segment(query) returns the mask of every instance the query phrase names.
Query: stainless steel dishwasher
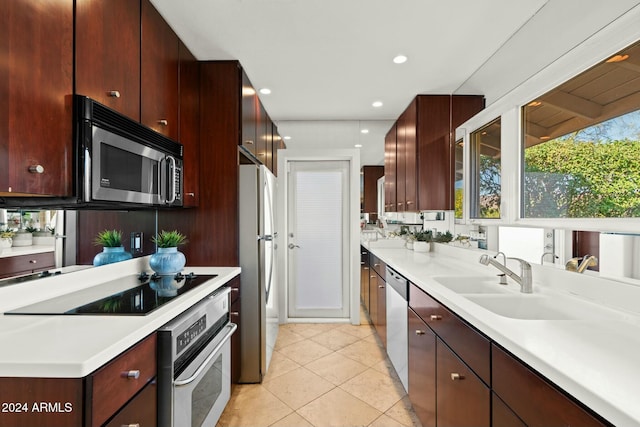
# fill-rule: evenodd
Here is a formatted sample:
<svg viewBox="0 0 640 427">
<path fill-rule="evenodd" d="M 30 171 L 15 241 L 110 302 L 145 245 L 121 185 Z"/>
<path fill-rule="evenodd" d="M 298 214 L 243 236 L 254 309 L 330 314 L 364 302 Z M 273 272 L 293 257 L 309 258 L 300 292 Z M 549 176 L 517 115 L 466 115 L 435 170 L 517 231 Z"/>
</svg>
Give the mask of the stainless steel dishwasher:
<svg viewBox="0 0 640 427">
<path fill-rule="evenodd" d="M 391 268 L 387 266 L 386 271 L 386 280 L 387 284 L 386 291 L 387 314 L 386 318 L 387 324 L 387 351 L 390 359 L 406 391 L 408 391 L 408 292 L 408 280 Z"/>
</svg>

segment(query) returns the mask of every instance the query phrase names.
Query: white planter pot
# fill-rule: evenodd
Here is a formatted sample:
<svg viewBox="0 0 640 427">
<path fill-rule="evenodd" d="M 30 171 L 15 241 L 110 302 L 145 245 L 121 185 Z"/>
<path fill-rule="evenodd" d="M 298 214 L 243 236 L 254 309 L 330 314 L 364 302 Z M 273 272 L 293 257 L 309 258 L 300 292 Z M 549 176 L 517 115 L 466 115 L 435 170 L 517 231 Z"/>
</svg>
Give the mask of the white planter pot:
<svg viewBox="0 0 640 427">
<path fill-rule="evenodd" d="M 429 252 L 430 248 L 431 242 L 417 241 L 413 243 L 413 250 L 416 252 Z"/>
<path fill-rule="evenodd" d="M 414 243 L 416 243 L 412 240 L 408 240 L 406 243 L 406 245 L 407 249 L 412 250 L 414 249 Z"/>
<path fill-rule="evenodd" d="M 18 232 L 14 235 L 13 240 L 13 247 L 18 247 L 31 246 L 33 243 L 33 237 L 31 233 L 27 232 Z"/>
<path fill-rule="evenodd" d="M 6 248 L 10 248 L 12 245 L 12 238 L 1 238 L 0 241 L 0 252 L 2 252 L 2 250 Z"/>
<path fill-rule="evenodd" d="M 40 236 L 38 233 L 34 233 L 33 238 L 33 245 L 40 245 L 53 246 L 55 243 L 55 237 L 49 233 L 42 233 Z"/>
</svg>

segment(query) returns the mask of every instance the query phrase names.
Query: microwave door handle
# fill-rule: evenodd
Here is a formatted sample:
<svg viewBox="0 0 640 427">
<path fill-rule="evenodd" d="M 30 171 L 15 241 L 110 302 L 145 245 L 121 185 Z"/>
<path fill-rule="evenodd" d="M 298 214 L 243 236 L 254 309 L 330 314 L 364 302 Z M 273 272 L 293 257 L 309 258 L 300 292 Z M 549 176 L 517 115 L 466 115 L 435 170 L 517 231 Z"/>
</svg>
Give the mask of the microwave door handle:
<svg viewBox="0 0 640 427">
<path fill-rule="evenodd" d="M 84 153 L 84 171 L 83 182 L 84 202 L 90 202 L 92 196 L 91 187 L 92 171 L 91 158 L 91 154 L 89 148 L 85 146 Z"/>
<path fill-rule="evenodd" d="M 171 199 L 167 199 L 166 202 L 168 204 L 175 202 L 177 196 L 176 185 L 176 159 L 172 156 L 166 156 L 169 161 L 169 167 L 167 171 L 167 179 L 170 180 L 171 188 Z"/>
<path fill-rule="evenodd" d="M 166 200 L 163 190 L 164 188 L 163 172 L 165 169 L 164 163 L 166 160 L 166 158 L 159 159 L 157 173 L 158 176 L 157 181 L 158 189 L 157 187 L 158 201 L 162 202 Z"/>
</svg>

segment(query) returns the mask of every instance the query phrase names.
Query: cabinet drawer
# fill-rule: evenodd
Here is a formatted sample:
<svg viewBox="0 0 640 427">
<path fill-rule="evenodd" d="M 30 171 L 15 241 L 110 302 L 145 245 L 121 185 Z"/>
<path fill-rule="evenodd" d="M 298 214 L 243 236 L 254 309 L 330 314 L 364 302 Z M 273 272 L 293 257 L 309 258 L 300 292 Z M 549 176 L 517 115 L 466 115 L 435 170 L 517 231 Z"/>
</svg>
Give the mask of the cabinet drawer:
<svg viewBox="0 0 640 427">
<path fill-rule="evenodd" d="M 156 335 L 152 334 L 92 374 L 88 378 L 87 390 L 88 394 L 87 400 L 90 410 L 90 426 L 100 426 L 116 412 L 151 380 L 156 376 Z"/>
<path fill-rule="evenodd" d="M 138 426 L 139 427 L 153 427 L 157 426 L 157 389 L 156 382 L 154 381 L 148 385 L 115 415 L 105 426 L 106 427 Z"/>
<path fill-rule="evenodd" d="M 584 427 L 608 425 L 586 411 L 550 383 L 509 354 L 493 344 L 492 349 L 492 376 L 493 390 L 529 427 L 578 426 Z"/>
<path fill-rule="evenodd" d="M 55 263 L 54 258 L 54 252 L 35 253 L 34 254 L 0 258 L 0 277 L 7 277 L 21 273 L 43 270 L 54 267 Z"/>
<path fill-rule="evenodd" d="M 386 264 L 378 258 L 378 257 L 371 253 L 369 253 L 370 257 L 370 266 L 385 282 L 386 280 Z"/>
<path fill-rule="evenodd" d="M 490 354 L 491 350 L 490 341 L 426 293 L 413 284 L 410 284 L 409 306 L 425 321 L 444 342 L 466 362 L 485 383 L 490 384 Z"/>
</svg>

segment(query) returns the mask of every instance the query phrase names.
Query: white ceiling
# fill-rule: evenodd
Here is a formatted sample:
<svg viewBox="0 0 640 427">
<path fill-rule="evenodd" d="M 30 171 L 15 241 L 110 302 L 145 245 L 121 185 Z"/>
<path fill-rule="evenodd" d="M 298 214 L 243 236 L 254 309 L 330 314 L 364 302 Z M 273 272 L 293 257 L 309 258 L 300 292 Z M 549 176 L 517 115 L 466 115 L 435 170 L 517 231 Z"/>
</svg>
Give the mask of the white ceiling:
<svg viewBox="0 0 640 427">
<path fill-rule="evenodd" d="M 466 93 L 486 95 L 488 105 L 574 47 L 622 14 L 638 4 L 638 0 L 445 0 L 150 0 L 199 60 L 238 59 L 257 89 L 268 87 L 273 93 L 259 96 L 282 135 L 292 136 L 286 143 L 288 147 L 351 148 L 357 143 L 362 144 L 361 164 L 383 164 L 383 138 L 393 122 L 416 94 Z M 393 64 L 392 57 L 404 53 L 409 59 L 404 65 Z M 373 109 L 372 102 L 379 100 L 385 105 Z M 370 129 L 367 135 L 359 133 L 362 128 Z"/>
</svg>

